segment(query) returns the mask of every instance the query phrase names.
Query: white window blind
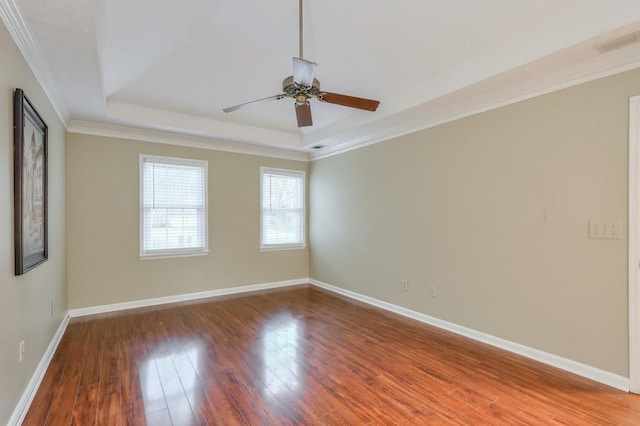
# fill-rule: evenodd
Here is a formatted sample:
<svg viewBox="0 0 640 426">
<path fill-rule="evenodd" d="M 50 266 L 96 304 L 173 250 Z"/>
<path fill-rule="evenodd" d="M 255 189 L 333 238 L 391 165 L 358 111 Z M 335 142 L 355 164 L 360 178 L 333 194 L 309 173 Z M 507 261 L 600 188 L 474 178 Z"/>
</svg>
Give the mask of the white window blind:
<svg viewBox="0 0 640 426">
<path fill-rule="evenodd" d="M 141 199 L 141 256 L 194 254 L 207 251 L 207 161 L 140 155 Z"/>
<path fill-rule="evenodd" d="M 268 249 L 304 247 L 305 243 L 305 202 L 304 198 L 305 184 L 305 173 L 301 171 L 261 168 L 261 249 Z"/>
</svg>

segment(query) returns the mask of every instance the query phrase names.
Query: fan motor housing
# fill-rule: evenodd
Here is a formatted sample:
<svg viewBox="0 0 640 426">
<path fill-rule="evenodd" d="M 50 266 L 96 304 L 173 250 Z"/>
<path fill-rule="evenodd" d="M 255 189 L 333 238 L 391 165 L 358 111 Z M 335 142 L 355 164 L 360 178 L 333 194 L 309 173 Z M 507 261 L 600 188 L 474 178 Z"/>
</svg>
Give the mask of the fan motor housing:
<svg viewBox="0 0 640 426">
<path fill-rule="evenodd" d="M 283 92 L 289 97 L 295 98 L 299 95 L 304 95 L 308 96 L 315 97 L 320 93 L 320 84 L 318 80 L 314 78 L 311 86 L 302 86 L 295 83 L 293 76 L 289 76 L 283 80 L 282 87 Z"/>
</svg>

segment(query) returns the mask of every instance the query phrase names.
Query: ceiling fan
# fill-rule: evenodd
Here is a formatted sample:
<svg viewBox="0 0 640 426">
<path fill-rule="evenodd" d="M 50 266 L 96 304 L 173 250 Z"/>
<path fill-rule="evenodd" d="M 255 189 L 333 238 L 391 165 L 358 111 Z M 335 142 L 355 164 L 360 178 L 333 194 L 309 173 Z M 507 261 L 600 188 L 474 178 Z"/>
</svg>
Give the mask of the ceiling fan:
<svg viewBox="0 0 640 426">
<path fill-rule="evenodd" d="M 293 98 L 295 102 L 295 108 L 298 127 L 305 127 L 313 125 L 309 99 L 314 98 L 320 101 L 370 111 L 376 111 L 379 101 L 322 91 L 318 80 L 314 77 L 317 64 L 303 59 L 303 0 L 299 0 L 299 58 L 293 57 L 293 75 L 284 79 L 282 85 L 283 93 L 222 109 L 226 113 L 232 112 L 250 105 L 273 100 L 279 100 L 285 98 Z"/>
</svg>

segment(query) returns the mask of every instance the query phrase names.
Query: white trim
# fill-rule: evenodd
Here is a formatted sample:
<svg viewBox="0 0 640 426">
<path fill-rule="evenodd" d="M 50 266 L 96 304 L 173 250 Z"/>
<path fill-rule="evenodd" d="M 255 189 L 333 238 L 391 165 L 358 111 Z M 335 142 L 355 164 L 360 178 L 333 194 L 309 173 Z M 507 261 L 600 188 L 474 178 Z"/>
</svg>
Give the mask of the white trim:
<svg viewBox="0 0 640 426">
<path fill-rule="evenodd" d="M 433 101 L 436 109 L 431 108 L 432 101 L 402 112 L 403 117 L 384 117 L 378 121 L 365 122 L 358 128 L 332 135 L 314 137 L 312 132 L 302 139 L 303 146 L 327 145 L 317 153 L 306 148 L 278 148 L 259 144 L 265 140 L 254 137 L 253 142 L 246 142 L 248 135 L 239 135 L 233 141 L 221 141 L 201 136 L 187 136 L 185 131 L 179 133 L 173 128 L 155 131 L 74 120 L 69 121 L 69 114 L 62 93 L 49 69 L 46 60 L 21 13 L 18 0 L 0 0 L 0 16 L 23 56 L 67 130 L 79 133 L 118 137 L 256 155 L 305 161 L 309 161 L 309 151 L 313 161 L 394 138 L 533 97 L 639 67 L 638 46 L 634 45 L 595 56 L 589 54 L 594 45 L 601 45 L 612 37 L 611 33 L 588 40 L 568 50 L 560 51 L 502 74 L 461 89 L 463 91 L 477 84 L 485 84 L 485 91 L 473 99 L 456 103 L 456 92 Z M 152 109 L 109 101 L 108 105 L 111 109 L 120 110 L 123 119 L 129 118 L 128 112 L 133 108 L 139 110 Z M 511 74 L 520 83 L 504 88 L 491 87 L 491 82 L 502 80 Z M 196 117 L 183 115 L 191 120 L 201 121 Z M 164 112 L 172 117 L 177 114 Z"/>
<path fill-rule="evenodd" d="M 293 244 L 291 245 L 274 245 L 262 246 L 259 251 L 262 252 L 278 251 L 295 250 L 303 250 L 307 249 L 307 245 L 297 245 Z"/>
<path fill-rule="evenodd" d="M 537 78 L 524 78 L 518 74 L 522 70 L 546 64 L 549 60 L 553 60 L 553 55 L 489 78 L 401 112 L 395 116 L 382 117 L 379 121 L 372 121 L 366 125 L 370 131 L 366 134 L 355 132 L 336 139 L 332 144 L 326 141 L 331 138 L 323 138 L 313 141 L 304 140 L 304 146 L 320 144 L 327 146 L 317 151 L 311 151 L 309 155 L 311 162 L 365 147 L 467 117 L 492 110 L 532 98 L 624 72 L 640 67 L 639 53 L 640 45 L 635 45 L 574 63 L 564 68 L 556 68 L 552 73 L 544 72 Z M 495 86 L 498 81 L 507 80 L 512 76 L 518 76 L 518 82 L 506 87 Z M 460 95 L 474 87 L 478 95 L 472 98 Z"/>
<path fill-rule="evenodd" d="M 72 309 L 69 310 L 69 316 L 72 318 L 131 309 L 154 306 L 172 303 L 196 300 L 221 296 L 252 292 L 262 290 L 279 288 L 306 284 L 310 283 L 308 278 L 296 279 L 242 286 L 219 289 L 193 293 L 183 294 L 126 302 L 82 308 Z"/>
<path fill-rule="evenodd" d="M 267 167 L 260 167 L 260 245 L 259 252 L 270 251 L 276 251 L 298 249 L 306 249 L 307 220 L 306 219 L 307 212 L 306 205 L 306 193 L 307 189 L 306 174 L 305 170 L 298 170 Z M 264 208 L 263 204 L 264 198 L 263 194 L 264 184 L 264 177 L 265 173 L 274 174 L 302 179 L 301 204 L 302 208 L 301 219 L 301 242 L 286 244 L 263 244 L 264 216 Z"/>
<path fill-rule="evenodd" d="M 629 300 L 629 357 L 630 391 L 634 393 L 640 393 L 640 278 L 638 271 L 640 264 L 639 238 L 640 226 L 640 210 L 638 194 L 640 190 L 640 174 L 637 169 L 640 165 L 640 96 L 630 97 L 629 106 L 629 192 L 628 247 L 629 259 L 628 268 L 629 290 L 628 294 Z"/>
<path fill-rule="evenodd" d="M 140 153 L 139 156 L 139 259 L 182 257 L 207 255 L 209 252 L 209 229 L 208 202 L 209 198 L 208 187 L 208 161 L 195 159 L 161 156 L 145 154 Z M 145 215 L 144 206 L 144 164 L 147 162 L 157 164 L 165 164 L 200 168 L 204 170 L 203 182 L 204 210 L 203 214 L 204 224 L 204 246 L 193 249 L 178 248 L 174 248 L 162 250 L 145 250 L 144 245 L 144 219 Z"/>
<path fill-rule="evenodd" d="M 364 303 L 476 340 L 570 372 L 624 391 L 629 391 L 629 379 L 580 363 L 470 329 L 370 297 L 363 295 L 309 278 L 298 279 L 235 287 L 128 302 L 69 310 L 59 327 L 13 413 L 8 423 L 9 426 L 16 426 L 22 423 L 50 362 L 71 318 L 124 310 L 206 298 L 300 285 L 310 284 Z"/>
<path fill-rule="evenodd" d="M 8 422 L 8 426 L 21 425 L 27 413 L 46 372 L 49 365 L 67 327 L 70 317 L 68 312 L 64 317 L 34 372 L 23 393 Z"/>
<path fill-rule="evenodd" d="M 187 113 L 174 110 L 165 110 L 143 105 L 117 101 L 107 98 L 106 103 L 106 118 L 119 122 L 131 123 L 133 116 L 136 127 L 168 131 L 207 137 L 223 140 L 249 143 L 259 145 L 276 146 L 282 148 L 297 150 L 302 149 L 302 132 L 294 128 L 286 130 L 271 129 L 267 127 L 236 123 L 223 119 L 218 119 L 197 114 Z"/>
<path fill-rule="evenodd" d="M 210 252 L 208 251 L 199 251 L 194 253 L 186 252 L 173 253 L 157 254 L 150 254 L 140 255 L 137 257 L 141 260 L 158 260 L 176 258 L 194 257 L 203 256 L 208 256 Z"/>
<path fill-rule="evenodd" d="M 59 88 L 49 69 L 45 58 L 32 35 L 26 20 L 24 18 L 16 0 L 0 0 L 0 18 L 4 23 L 18 48 L 35 77 L 62 123 L 66 129 L 69 113 L 64 103 L 62 93 Z"/>
<path fill-rule="evenodd" d="M 68 128 L 69 133 L 73 133 L 107 137 L 181 146 L 242 154 L 307 162 L 309 158 L 305 149 L 296 150 L 232 141 L 223 141 L 218 139 L 159 130 L 143 129 L 134 127 L 78 120 L 69 121 Z"/>
<path fill-rule="evenodd" d="M 531 359 L 590 379 L 624 391 L 629 391 L 629 379 L 594 367 L 503 339 L 465 327 L 383 301 L 312 279 L 309 279 L 311 284 L 342 295 L 427 324 L 473 339 L 480 342 L 524 356 Z"/>
</svg>

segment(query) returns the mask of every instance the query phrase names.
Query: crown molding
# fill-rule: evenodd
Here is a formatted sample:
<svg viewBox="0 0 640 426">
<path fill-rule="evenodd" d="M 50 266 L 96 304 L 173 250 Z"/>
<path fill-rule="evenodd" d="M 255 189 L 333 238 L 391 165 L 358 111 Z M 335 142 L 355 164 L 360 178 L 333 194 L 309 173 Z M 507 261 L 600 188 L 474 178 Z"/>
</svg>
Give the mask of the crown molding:
<svg viewBox="0 0 640 426">
<path fill-rule="evenodd" d="M 6 27 L 35 77 L 42 88 L 62 123 L 66 127 L 69 117 L 69 112 L 64 103 L 61 91 L 50 73 L 46 60 L 30 31 L 29 26 L 23 16 L 19 6 L 16 0 L 0 0 L 0 16 Z"/>
<path fill-rule="evenodd" d="M 310 161 L 318 160 L 368 146 L 439 125 L 539 96 L 634 69 L 640 67 L 640 42 L 627 48 L 587 58 L 567 65 L 554 68 L 553 62 L 558 63 L 558 57 L 549 57 L 490 78 L 401 112 L 369 123 L 367 127 L 371 130 L 366 134 L 356 131 L 336 137 L 332 142 L 330 137 L 317 143 L 328 145 L 320 151 L 310 153 Z M 515 82 L 505 87 L 500 83 L 510 80 Z"/>
<path fill-rule="evenodd" d="M 0 16 L 24 58 L 63 124 L 71 132 L 111 136 L 224 151 L 306 161 L 313 161 L 368 146 L 486 111 L 632 69 L 640 67 L 640 43 L 604 53 L 596 47 L 607 40 L 589 41 L 458 90 L 395 114 L 338 131 L 315 140 L 312 133 L 303 137 L 302 145 L 326 145 L 322 149 L 310 152 L 307 148 L 288 147 L 282 146 L 278 147 L 238 140 L 232 141 L 229 134 L 220 139 L 169 130 L 153 130 L 74 120 L 70 121 L 70 114 L 65 104 L 63 95 L 49 70 L 46 59 L 38 46 L 20 9 L 19 0 L 0 0 Z M 252 140 L 266 141 L 264 136 Z M 282 143 L 282 139 L 276 138 L 273 142 Z M 153 127 L 152 122 L 143 127 Z"/>
<path fill-rule="evenodd" d="M 329 145 L 319 151 L 310 152 L 252 144 L 247 142 L 223 141 L 217 139 L 179 134 L 161 130 L 150 130 L 86 121 L 72 120 L 67 127 L 70 132 L 107 136 L 248 154 L 302 161 L 315 161 L 393 139 L 463 118 L 616 74 L 640 67 L 640 43 L 628 48 L 596 56 L 562 67 L 557 67 L 550 72 L 535 72 L 538 68 L 543 69 L 549 66 L 549 58 L 514 69 L 495 77 L 490 78 L 396 114 L 363 125 L 332 138 L 321 140 L 316 143 Z M 516 81 L 506 87 L 501 84 L 506 80 Z"/>
<path fill-rule="evenodd" d="M 295 150 L 305 150 L 301 145 L 301 136 L 297 133 L 246 125 L 178 111 L 171 111 L 135 104 L 107 99 L 106 108 L 107 121 L 123 123 L 140 128 L 150 128 L 155 130 L 197 136 L 214 139 L 237 142 Z"/>
<path fill-rule="evenodd" d="M 252 155 L 300 161 L 309 161 L 307 152 L 281 148 L 215 139 L 156 130 L 144 129 L 126 126 L 79 120 L 71 120 L 68 125 L 68 131 L 72 133 L 128 139 L 140 141 L 174 145 Z"/>
</svg>

